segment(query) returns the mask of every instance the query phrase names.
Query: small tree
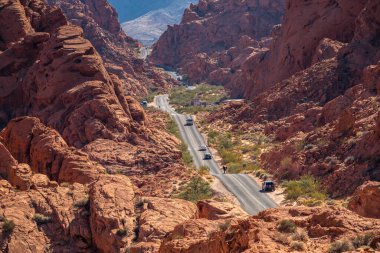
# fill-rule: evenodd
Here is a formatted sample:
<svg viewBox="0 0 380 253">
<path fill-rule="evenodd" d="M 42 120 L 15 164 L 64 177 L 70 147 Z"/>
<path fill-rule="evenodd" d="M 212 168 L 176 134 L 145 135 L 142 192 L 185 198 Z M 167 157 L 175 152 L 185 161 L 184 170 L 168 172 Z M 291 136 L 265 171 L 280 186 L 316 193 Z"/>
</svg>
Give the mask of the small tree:
<svg viewBox="0 0 380 253">
<path fill-rule="evenodd" d="M 192 178 L 188 185 L 185 187 L 184 191 L 179 194 L 178 197 L 189 201 L 196 202 L 203 199 L 208 199 L 212 197 L 213 193 L 209 183 L 202 178 L 202 177 L 197 176 Z"/>
</svg>

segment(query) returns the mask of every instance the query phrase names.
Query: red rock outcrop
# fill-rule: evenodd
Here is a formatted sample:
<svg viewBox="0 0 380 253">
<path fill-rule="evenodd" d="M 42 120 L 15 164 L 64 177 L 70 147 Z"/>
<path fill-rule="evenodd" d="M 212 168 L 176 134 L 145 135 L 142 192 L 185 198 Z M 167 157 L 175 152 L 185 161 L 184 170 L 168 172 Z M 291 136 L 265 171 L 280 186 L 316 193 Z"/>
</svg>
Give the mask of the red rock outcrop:
<svg viewBox="0 0 380 253">
<path fill-rule="evenodd" d="M 92 235 L 92 240 L 95 246 L 102 252 L 118 252 L 125 251 L 125 247 L 131 244 L 131 242 L 134 237 L 133 228 L 134 230 L 134 213 L 135 197 L 131 182 L 127 177 L 123 176 L 111 175 L 113 176 L 103 176 L 90 187 L 89 197 L 90 201 L 90 223 Z"/>
<path fill-rule="evenodd" d="M 202 219 L 186 222 L 177 226 L 171 234 L 164 241 L 160 248 L 160 252 L 188 252 L 195 253 L 208 252 L 212 253 L 233 252 L 286 252 L 295 251 L 293 244 L 299 239 L 288 233 L 282 233 L 278 230 L 278 226 L 281 220 L 290 219 L 296 224 L 298 233 L 305 233 L 304 241 L 298 244 L 302 244 L 302 250 L 306 252 L 324 252 L 328 250 L 331 242 L 342 240 L 351 240 L 357 236 L 372 233 L 378 238 L 380 228 L 380 224 L 378 220 L 369 219 L 363 218 L 343 208 L 305 208 L 297 207 L 295 208 L 282 208 L 272 209 L 262 212 L 258 216 L 254 216 L 244 220 L 233 221 L 230 223 L 221 223 L 217 221 L 210 221 Z M 372 246 L 377 248 L 375 239 Z"/>
<path fill-rule="evenodd" d="M 139 59 L 136 51 L 138 51 L 140 46 L 138 42 L 127 36 L 125 34 L 121 28 L 115 9 L 105 0 L 88 0 L 84 1 L 74 0 L 65 1 L 59 0 L 48 0 L 49 4 L 59 7 L 64 13 L 69 21 L 73 24 L 83 28 L 85 39 L 90 40 L 105 62 L 105 66 L 108 71 L 118 76 L 129 95 L 144 96 L 151 90 L 165 90 L 172 86 L 175 82 L 164 73 L 157 69 L 144 63 L 143 59 Z"/>
<path fill-rule="evenodd" d="M 247 60 L 244 71 L 252 77 L 248 86 L 241 84 L 234 89 L 240 90 L 249 89 L 245 96 L 252 99 L 245 103 L 227 105 L 209 117 L 209 121 L 220 126 L 231 124 L 233 128 L 248 131 L 262 131 L 279 144 L 261 154 L 262 166 L 280 180 L 297 178 L 304 174 L 312 174 L 319 179 L 333 197 L 352 195 L 356 188 L 368 180 L 376 181 L 380 180 L 378 155 L 380 151 L 378 130 L 379 93 L 377 89 L 379 77 L 379 44 L 374 42 L 379 35 L 379 14 L 378 2 L 369 0 L 355 2 L 338 0 L 334 6 L 324 5 L 324 1 L 312 1 L 308 3 L 297 1 L 288 1 L 282 31 L 263 58 L 257 53 Z M 341 20 L 338 27 L 328 24 L 336 19 Z M 291 161 L 289 166 L 281 165 L 283 161 Z M 301 12 L 310 14 L 298 16 Z M 287 57 L 286 49 L 290 50 Z M 268 72 L 267 69 L 277 70 Z M 259 83 L 266 84 L 260 87 Z M 348 27 L 336 29 L 341 26 Z"/>
<path fill-rule="evenodd" d="M 181 24 L 167 27 L 169 28 L 160 38 L 154 46 L 150 59 L 154 63 L 171 66 L 175 68 L 179 68 L 181 73 L 187 76 L 190 82 L 199 82 L 207 80 L 213 83 L 222 84 L 227 84 L 240 73 L 240 66 L 255 49 L 260 49 L 270 44 L 270 39 L 265 37 L 270 35 L 273 26 L 280 23 L 284 8 L 284 1 L 260 1 L 256 0 L 242 1 L 216 1 L 202 0 L 196 5 L 191 5 L 185 12 Z"/>
<path fill-rule="evenodd" d="M 24 29 L 20 36 L 3 45 L 4 49 L 0 54 L 0 95 L 0 124 L 2 128 L 13 118 L 26 115 L 38 118 L 44 126 L 39 127 L 38 134 L 56 136 L 55 132 L 44 127 L 54 128 L 63 138 L 58 137 L 58 143 L 51 142 L 60 149 L 66 145 L 88 152 L 90 158 L 105 166 L 109 173 L 123 173 L 132 177 L 134 184 L 150 194 L 157 196 L 169 196 L 172 190 L 167 184 L 175 185 L 176 181 L 167 177 L 168 172 L 181 181 L 189 177 L 184 168 L 180 164 L 180 152 L 176 149 L 178 142 L 167 134 L 162 132 L 153 119 L 148 119 L 143 109 L 136 100 L 126 94 L 126 89 L 117 76 L 108 73 L 99 54 L 90 42 L 83 38 L 83 31 L 80 27 L 69 24 L 59 9 L 47 6 L 43 1 L 35 0 L 30 3 L 13 1 L 9 6 L 5 0 L 1 3 L 0 18 L 6 19 L 10 13 L 17 12 L 20 16 L 10 29 L 2 29 L 0 36 L 6 38 L 13 29 Z M 22 154 L 27 148 L 8 149 L 13 153 L 18 152 L 26 157 L 14 157 L 22 164 L 28 157 L 37 161 L 42 165 L 30 164 L 32 169 L 47 174 L 51 179 L 61 181 L 73 181 L 74 174 L 59 175 L 59 166 L 74 167 L 68 159 L 66 164 L 60 165 L 55 157 L 49 156 L 49 152 L 37 154 Z M 77 178 L 81 183 L 93 181 L 81 176 Z M 86 174 L 85 165 L 76 168 Z M 26 138 L 23 143 L 28 147 L 28 142 Z M 42 144 L 51 137 L 44 138 Z M 24 135 L 29 138 L 25 130 Z M 159 189 L 165 189 L 164 193 Z"/>
<path fill-rule="evenodd" d="M 137 203 L 140 213 L 138 221 L 139 228 L 137 238 L 138 243 L 137 243 L 131 247 L 131 252 L 157 252 L 163 239 L 175 228 L 175 226 L 185 221 L 198 218 L 198 210 L 196 205 L 190 202 L 184 200 L 176 199 L 152 198 L 143 198 Z"/>
<path fill-rule="evenodd" d="M 248 216 L 248 214 L 238 206 L 235 205 L 227 202 L 219 202 L 212 200 L 202 200 L 204 201 L 199 201 L 197 204 L 199 211 L 199 217 L 201 218 L 205 218 L 209 220 L 227 219 L 236 218 L 243 218 L 247 216 Z"/>
<path fill-rule="evenodd" d="M 376 218 L 380 218 L 380 182 L 373 182 L 369 181 L 358 188 L 351 199 L 348 205 L 349 209 L 354 211 L 363 216 L 367 217 Z"/>
<path fill-rule="evenodd" d="M 44 126 L 38 119 L 30 117 L 24 117 L 12 120 L 4 130 L 0 134 L 0 141 L 3 148 L 8 148 L 3 153 L 7 154 L 8 151 L 13 156 L 6 160 L 11 161 L 12 167 L 16 166 L 18 173 L 22 173 L 22 169 L 26 175 L 27 168 L 21 168 L 19 163 L 29 164 L 31 168 L 31 172 L 45 174 L 52 180 L 59 182 L 76 182 L 84 184 L 93 182 L 99 177 L 99 173 L 105 169 L 95 163 L 90 161 L 87 154 L 75 150 L 69 147 L 59 134 L 55 131 Z M 8 174 L 10 178 L 13 173 Z"/>
</svg>

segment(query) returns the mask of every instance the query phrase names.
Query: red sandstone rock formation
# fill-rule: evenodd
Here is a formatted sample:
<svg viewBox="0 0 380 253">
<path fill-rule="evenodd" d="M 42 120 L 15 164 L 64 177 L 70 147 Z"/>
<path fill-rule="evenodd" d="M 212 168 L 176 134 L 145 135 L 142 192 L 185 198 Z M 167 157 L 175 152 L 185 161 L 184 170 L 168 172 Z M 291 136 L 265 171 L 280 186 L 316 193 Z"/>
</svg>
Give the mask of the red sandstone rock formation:
<svg viewBox="0 0 380 253">
<path fill-rule="evenodd" d="M 380 218 L 380 182 L 373 182 L 369 181 L 361 186 L 357 189 L 349 203 L 348 208 L 366 217 L 376 218 Z"/>
<path fill-rule="evenodd" d="M 175 83 L 161 71 L 145 64 L 143 60 L 137 57 L 137 52 L 140 46 L 138 42 L 127 36 L 122 30 L 117 17 L 117 14 L 113 7 L 105 0 L 98 1 L 92 0 L 81 1 L 77 0 L 64 1 L 58 0 L 47 0 L 51 5 L 55 5 L 62 9 L 68 20 L 73 24 L 82 27 L 86 39 L 90 40 L 105 62 L 105 66 L 108 71 L 118 76 L 129 95 L 145 96 L 148 90 L 163 90 L 167 89 Z"/>
<path fill-rule="evenodd" d="M 159 252 L 167 253 L 182 252 L 200 253 L 203 252 L 217 253 L 228 252 L 284 252 L 295 251 L 291 248 L 292 242 L 292 235 L 287 233 L 281 233 L 278 229 L 278 225 L 281 220 L 288 219 L 293 220 L 297 227 L 299 234 L 302 230 L 307 236 L 304 242 L 302 242 L 305 252 L 326 252 L 332 241 L 353 239 L 357 236 L 372 232 L 378 238 L 380 228 L 380 224 L 378 220 L 369 219 L 363 218 L 345 209 L 339 208 L 298 208 L 284 208 L 272 209 L 262 212 L 258 216 L 254 216 L 244 220 L 236 220 L 229 223 L 201 219 L 185 222 L 177 226 L 169 236 L 164 240 Z M 377 239 L 372 241 L 376 243 Z"/>
<path fill-rule="evenodd" d="M 246 103 L 229 105 L 210 116 L 210 122 L 229 123 L 240 129 L 256 131 L 262 130 L 280 145 L 267 150 L 261 157 L 263 167 L 279 179 L 294 179 L 301 175 L 310 173 L 317 177 L 334 197 L 351 195 L 358 186 L 369 180 L 376 181 L 380 180 L 378 157 L 380 153 L 378 126 L 379 96 L 378 87 L 380 59 L 379 54 L 380 49 L 379 44 L 374 42 L 379 36 L 379 14 L 378 2 L 369 0 L 356 2 L 346 1 L 337 1 L 335 5 L 325 5 L 325 1 L 313 1 L 309 3 L 294 1 L 288 2 L 281 34 L 267 52 L 264 58 L 260 60 L 260 53 L 255 53 L 246 63 L 243 72 L 247 73 L 248 85 L 241 84 L 234 89 L 248 87 L 246 96 L 253 99 Z M 283 160 L 291 161 L 290 166 L 280 166 Z M 336 19 L 340 20 L 337 27 L 328 24 Z M 310 14 L 298 16 L 300 12 Z"/>
<path fill-rule="evenodd" d="M 10 14 L 16 13 L 19 17 L 16 22 L 2 27 L 0 36 L 5 39 L 0 57 L 0 101 L 0 123 L 3 127 L 14 117 L 29 115 L 40 119 L 41 123 L 56 130 L 67 144 L 72 147 L 81 148 L 90 155 L 90 159 L 94 160 L 105 166 L 109 173 L 123 173 L 130 176 L 138 187 L 155 196 L 169 196 L 172 190 L 168 185 L 175 184 L 166 175 L 170 172 L 179 180 L 187 179 L 189 175 L 180 164 L 180 152 L 176 149 L 177 141 L 162 131 L 158 130 L 161 126 L 156 127 L 156 123 L 147 118 L 144 111 L 137 101 L 131 97 L 125 96 L 126 90 L 116 75 L 108 73 L 100 56 L 90 42 L 83 38 L 83 32 L 81 28 L 68 23 L 59 9 L 50 7 L 36 0 L 26 6 L 15 0 L 9 5 L 5 0 L 1 3 L 0 19 L 6 20 Z M 61 165 L 54 164 L 55 158 L 40 154 L 40 158 L 30 157 L 39 161 L 41 165 L 32 164 L 32 169 L 41 170 L 59 169 Z M 61 181 L 58 170 L 45 171 L 51 179 Z M 23 30 L 16 36 L 10 36 L 13 30 Z M 27 148 L 16 150 L 9 151 L 23 153 Z M 47 134 L 58 135 L 50 130 L 46 130 Z M 64 180 L 71 181 L 70 176 L 66 175 Z M 88 179 L 77 177 L 82 183 Z M 16 158 L 23 164 L 25 160 Z M 42 163 L 48 168 L 42 168 Z M 163 193 L 160 189 L 166 189 Z M 28 143 L 26 138 L 23 142 Z"/>
<path fill-rule="evenodd" d="M 273 26 L 280 23 L 284 7 L 283 1 L 260 1 L 256 0 L 242 1 L 214 1 L 202 0 L 196 5 L 192 5 L 186 10 L 180 25 L 169 26 L 168 30 L 160 37 L 159 41 L 155 44 L 150 58 L 153 62 L 179 68 L 181 73 L 185 74 L 191 82 L 199 82 L 207 80 L 213 83 L 220 84 L 227 84 L 240 73 L 240 66 L 255 49 L 261 50 L 261 48 L 265 47 L 270 43 L 270 39 L 265 37 L 269 36 Z"/>
</svg>

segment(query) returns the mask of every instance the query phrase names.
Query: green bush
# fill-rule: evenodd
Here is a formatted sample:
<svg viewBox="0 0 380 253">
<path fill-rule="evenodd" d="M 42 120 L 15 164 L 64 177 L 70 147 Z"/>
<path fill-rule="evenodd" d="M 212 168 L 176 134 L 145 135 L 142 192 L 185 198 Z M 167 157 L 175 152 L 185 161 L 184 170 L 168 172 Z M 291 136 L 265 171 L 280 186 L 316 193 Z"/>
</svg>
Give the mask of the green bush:
<svg viewBox="0 0 380 253">
<path fill-rule="evenodd" d="M 89 199 L 87 196 L 86 198 L 79 200 L 74 203 L 74 207 L 79 208 L 87 208 L 89 204 Z"/>
<path fill-rule="evenodd" d="M 194 202 L 205 199 L 209 199 L 213 197 L 213 192 L 209 183 L 201 177 L 197 176 L 192 178 L 189 183 L 185 186 L 183 191 L 178 195 L 179 198 Z"/>
<path fill-rule="evenodd" d="M 309 175 L 305 175 L 300 178 L 300 180 L 296 180 L 286 181 L 282 184 L 285 189 L 284 191 L 286 199 L 295 201 L 299 199 L 301 197 L 324 201 L 327 197 L 325 193 L 322 189 L 319 182 L 315 180 L 313 176 Z"/>
<path fill-rule="evenodd" d="M 362 235 L 359 235 L 352 239 L 352 244 L 355 248 L 359 248 L 363 246 L 370 246 L 371 243 L 374 238 L 374 234 L 370 233 Z"/>
<path fill-rule="evenodd" d="M 3 236 L 7 236 L 13 233 L 14 230 L 16 226 L 14 222 L 12 221 L 14 220 L 9 220 L 5 218 L 3 219 L 3 223 L 2 232 Z"/>
<path fill-rule="evenodd" d="M 192 165 L 193 161 L 192 157 L 188 149 L 188 147 L 183 141 L 180 146 L 180 149 L 182 154 L 182 158 L 184 163 L 189 166 Z"/>
<path fill-rule="evenodd" d="M 118 236 L 123 237 L 127 236 L 128 234 L 128 230 L 126 229 L 118 229 L 116 233 Z"/>
<path fill-rule="evenodd" d="M 296 241 L 306 241 L 308 240 L 308 236 L 306 232 L 302 230 L 301 231 L 297 231 L 292 235 L 292 239 Z"/>
<path fill-rule="evenodd" d="M 328 249 L 327 253 L 340 253 L 349 251 L 353 248 L 350 242 L 346 241 L 336 241 L 331 244 L 329 249 Z"/>
<path fill-rule="evenodd" d="M 33 217 L 32 219 L 38 224 L 36 225 L 41 225 L 49 223 L 52 221 L 52 218 L 48 216 L 46 216 L 42 214 L 36 213 Z"/>
<path fill-rule="evenodd" d="M 166 125 L 166 128 L 167 132 L 168 132 L 172 134 L 178 138 L 180 139 L 180 134 L 177 124 L 174 119 L 172 119 L 169 115 L 168 118 Z"/>
<path fill-rule="evenodd" d="M 305 250 L 305 244 L 302 242 L 301 242 L 295 241 L 297 242 L 292 242 L 290 245 L 290 247 L 292 250 L 301 251 Z"/>
<path fill-rule="evenodd" d="M 208 166 L 201 166 L 199 170 L 199 174 L 203 176 L 211 174 L 210 173 L 210 171 Z"/>
<path fill-rule="evenodd" d="M 292 220 L 286 219 L 279 221 L 278 230 L 281 232 L 287 233 L 291 233 L 295 232 L 297 227 L 294 221 Z"/>
</svg>

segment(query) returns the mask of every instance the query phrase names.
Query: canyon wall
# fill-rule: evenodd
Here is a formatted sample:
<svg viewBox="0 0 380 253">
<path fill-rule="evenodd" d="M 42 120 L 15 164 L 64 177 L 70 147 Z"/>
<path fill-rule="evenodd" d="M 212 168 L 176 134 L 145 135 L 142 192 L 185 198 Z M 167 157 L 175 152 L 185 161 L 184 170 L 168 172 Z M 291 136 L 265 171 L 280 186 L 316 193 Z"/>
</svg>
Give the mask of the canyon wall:
<svg viewBox="0 0 380 253">
<path fill-rule="evenodd" d="M 165 90 L 172 86 L 175 82 L 161 71 L 144 63 L 138 56 L 141 45 L 135 40 L 125 34 L 120 25 L 116 11 L 106 0 L 99 1 L 89 0 L 84 1 L 74 0 L 65 1 L 57 0 L 48 0 L 49 4 L 59 7 L 63 11 L 69 22 L 82 28 L 84 32 L 84 37 L 90 41 L 102 57 L 105 66 L 108 71 L 118 76 L 126 90 L 127 95 L 145 96 L 149 91 Z"/>
<path fill-rule="evenodd" d="M 281 18 L 284 12 L 284 1 L 260 1 L 256 0 L 242 1 L 214 1 L 202 0 L 196 5 L 191 5 L 185 12 L 182 21 L 179 25 L 169 26 L 167 31 L 163 34 L 153 48 L 150 60 L 156 64 L 167 65 L 178 69 L 191 83 L 206 81 L 216 84 L 226 85 L 237 79 L 240 74 L 241 65 L 252 52 L 262 51 L 272 42 L 274 35 L 272 31 L 273 26 L 281 23 Z"/>
<path fill-rule="evenodd" d="M 230 84 L 233 89 L 242 90 L 248 101 L 239 105 L 226 106 L 211 116 L 209 120 L 223 124 L 230 123 L 237 128 L 254 131 L 264 131 L 278 146 L 264 152 L 261 156 L 262 166 L 280 180 L 295 179 L 310 173 L 320 180 L 328 192 L 335 198 L 353 194 L 357 187 L 368 181 L 380 181 L 380 166 L 378 158 L 380 154 L 378 122 L 379 103 L 380 31 L 380 7 L 377 1 L 368 0 L 364 1 L 287 1 L 286 10 L 280 34 L 265 53 L 253 53 L 242 66 L 245 81 L 238 85 Z"/>
</svg>

